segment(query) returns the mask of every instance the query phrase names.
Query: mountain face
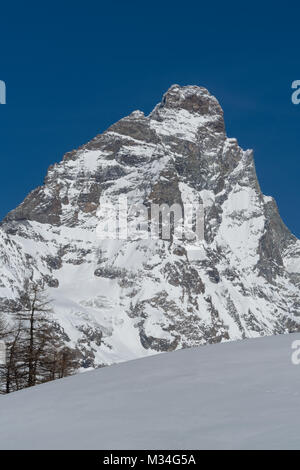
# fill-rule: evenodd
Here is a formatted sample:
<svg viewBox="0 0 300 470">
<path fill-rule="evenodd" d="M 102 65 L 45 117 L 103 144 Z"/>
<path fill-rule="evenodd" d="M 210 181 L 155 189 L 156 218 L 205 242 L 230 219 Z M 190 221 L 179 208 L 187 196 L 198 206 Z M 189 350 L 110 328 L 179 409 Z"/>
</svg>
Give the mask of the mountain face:
<svg viewBox="0 0 300 470">
<path fill-rule="evenodd" d="M 262 194 L 256 175 L 252 151 L 243 151 L 235 139 L 226 137 L 223 112 L 217 100 L 204 87 L 172 85 L 148 117 L 138 110 L 124 118 L 80 148 L 66 154 L 61 162 L 50 167 L 43 185 L 30 193 L 21 205 L 7 215 L 0 227 L 0 253 L 1 259 L 0 304 L 3 311 L 13 311 L 19 308 L 19 300 L 25 278 L 43 279 L 53 300 L 53 321 L 69 345 L 78 348 L 82 353 L 84 367 L 108 364 L 165 351 L 228 340 L 299 331 L 300 319 L 299 287 L 300 283 L 300 242 L 289 231 L 281 220 L 274 200 Z M 107 199 L 117 205 L 120 196 L 126 196 L 129 204 L 185 204 L 191 200 L 203 203 L 205 217 L 204 240 L 195 242 L 172 238 L 168 240 L 137 237 L 131 239 L 99 240 L 96 229 L 99 223 L 99 210 Z"/>
</svg>

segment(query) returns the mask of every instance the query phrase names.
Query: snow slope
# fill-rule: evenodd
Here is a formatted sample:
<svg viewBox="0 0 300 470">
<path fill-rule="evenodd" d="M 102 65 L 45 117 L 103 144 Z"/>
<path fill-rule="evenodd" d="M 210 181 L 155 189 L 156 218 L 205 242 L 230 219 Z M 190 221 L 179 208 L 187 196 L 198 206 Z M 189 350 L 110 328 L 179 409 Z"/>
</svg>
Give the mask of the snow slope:
<svg viewBox="0 0 300 470">
<path fill-rule="evenodd" d="M 158 355 L 112 366 L 21 391 L 0 398 L 0 449 L 244 449 L 248 448 L 257 449 L 300 449 L 299 429 L 300 411 L 300 368 L 291 363 L 292 341 L 300 339 L 300 334 L 291 334 L 212 345 Z"/>
</svg>

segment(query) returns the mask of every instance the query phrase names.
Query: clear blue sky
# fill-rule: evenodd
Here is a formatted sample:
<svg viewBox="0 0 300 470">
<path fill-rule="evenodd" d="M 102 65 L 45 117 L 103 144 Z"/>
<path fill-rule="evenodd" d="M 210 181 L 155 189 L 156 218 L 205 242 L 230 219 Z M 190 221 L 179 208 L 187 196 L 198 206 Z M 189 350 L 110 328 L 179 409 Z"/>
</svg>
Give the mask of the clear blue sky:
<svg viewBox="0 0 300 470">
<path fill-rule="evenodd" d="M 254 149 L 257 171 L 264 194 L 275 196 L 284 221 L 296 235 L 300 237 L 300 221 L 298 213 L 300 202 L 299 185 L 300 107 L 291 103 L 291 82 L 300 78 L 300 54 L 299 49 L 300 3 L 237 2 L 165 1 L 140 2 L 66 1 L 50 2 L 2 2 L 0 10 L 1 20 L 0 34 L 1 44 L 0 80 L 5 80 L 7 87 L 7 105 L 0 105 L 0 149 L 1 161 L 0 184 L 0 218 L 20 203 L 28 192 L 42 183 L 48 166 L 61 159 L 64 153 L 84 143 L 132 110 L 140 109 L 148 114 L 171 84 L 195 84 L 207 87 L 219 100 L 224 109 L 228 136 L 237 137 L 241 146 Z"/>
</svg>

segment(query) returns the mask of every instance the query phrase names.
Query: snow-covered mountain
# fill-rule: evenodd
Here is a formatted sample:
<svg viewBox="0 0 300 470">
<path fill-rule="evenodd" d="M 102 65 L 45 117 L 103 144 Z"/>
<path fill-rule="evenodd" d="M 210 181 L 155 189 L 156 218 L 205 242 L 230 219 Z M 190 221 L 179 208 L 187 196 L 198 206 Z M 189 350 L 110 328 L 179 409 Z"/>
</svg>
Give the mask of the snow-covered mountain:
<svg viewBox="0 0 300 470">
<path fill-rule="evenodd" d="M 88 372 L 0 397 L 0 449 L 198 449 L 299 449 L 300 389 L 299 366 L 293 365 L 291 359 L 293 341 L 300 339 L 299 333 L 241 341 L 224 344 L 217 344 L 159 355 Z"/>
<path fill-rule="evenodd" d="M 273 198 L 262 195 L 256 176 L 252 150 L 243 151 L 235 139 L 226 136 L 222 110 L 217 100 L 204 87 L 172 85 L 148 117 L 140 111 L 135 111 L 77 150 L 67 153 L 61 162 L 49 168 L 44 184 L 29 194 L 21 205 L 7 215 L 1 225 L 0 234 L 1 275 L 0 280 L 1 309 L 13 311 L 18 308 L 18 299 L 25 278 L 42 279 L 47 283 L 54 306 L 53 318 L 68 344 L 82 351 L 85 367 L 122 361 L 171 350 L 227 340 L 298 331 L 300 322 L 299 284 L 300 280 L 300 243 L 283 224 Z M 185 203 L 191 200 L 203 202 L 205 214 L 205 240 L 194 244 L 188 241 L 154 239 L 98 240 L 96 232 L 101 204 L 108 199 L 116 203 L 120 195 L 127 196 L 129 203 Z"/>
</svg>

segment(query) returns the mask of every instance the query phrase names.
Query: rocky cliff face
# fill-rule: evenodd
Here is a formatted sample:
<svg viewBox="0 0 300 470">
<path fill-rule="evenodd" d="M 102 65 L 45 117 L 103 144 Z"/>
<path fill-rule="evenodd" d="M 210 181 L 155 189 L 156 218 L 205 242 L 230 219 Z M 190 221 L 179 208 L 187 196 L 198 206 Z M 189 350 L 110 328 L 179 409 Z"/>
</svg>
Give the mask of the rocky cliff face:
<svg viewBox="0 0 300 470">
<path fill-rule="evenodd" d="M 256 176 L 252 152 L 241 150 L 236 140 L 226 136 L 222 110 L 218 102 L 206 89 L 194 86 L 181 87 L 174 84 L 148 117 L 137 110 L 82 147 L 65 155 L 62 162 L 49 168 L 44 184 L 28 195 L 24 202 L 5 217 L 0 230 L 0 252 L 1 260 L 0 301 L 3 310 L 19 309 L 17 301 L 25 278 L 43 279 L 48 286 L 54 307 L 53 320 L 58 324 L 67 343 L 82 350 L 84 366 L 97 366 L 160 352 L 209 343 L 299 330 L 300 318 L 299 286 L 300 282 L 300 243 L 283 224 L 273 198 L 262 195 Z M 124 240 L 98 240 L 96 233 L 101 205 L 107 199 L 116 203 L 120 195 L 126 196 L 130 204 L 203 202 L 205 214 L 205 240 L 193 244 L 185 240 L 144 239 L 140 237 Z"/>
</svg>

